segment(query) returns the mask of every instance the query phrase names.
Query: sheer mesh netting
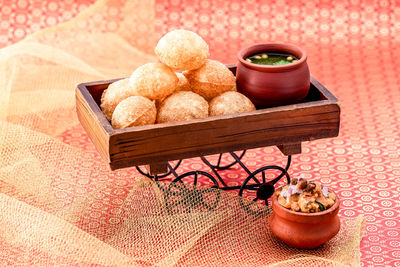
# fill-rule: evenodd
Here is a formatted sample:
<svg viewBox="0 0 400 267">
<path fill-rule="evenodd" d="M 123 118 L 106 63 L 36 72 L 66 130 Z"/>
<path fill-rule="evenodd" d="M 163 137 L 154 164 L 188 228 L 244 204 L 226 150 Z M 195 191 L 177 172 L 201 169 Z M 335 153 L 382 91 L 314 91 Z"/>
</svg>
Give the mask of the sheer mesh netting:
<svg viewBox="0 0 400 267">
<path fill-rule="evenodd" d="M 129 76 L 137 66 L 156 60 L 152 51 L 157 39 L 154 28 L 155 12 L 153 1 L 99 1 L 74 19 L 64 24 L 38 32 L 18 43 L 0 51 L 0 244 L 0 262 L 27 265 L 68 265 L 72 264 L 125 265 L 158 265 L 162 266 L 185 265 L 246 266 L 304 264 L 311 266 L 323 263 L 333 265 L 359 265 L 359 248 L 363 222 L 361 218 L 343 219 L 340 233 L 331 241 L 316 250 L 299 250 L 290 248 L 273 236 L 268 227 L 269 209 L 258 203 L 252 208 L 261 212 L 248 212 L 242 206 L 249 204 L 248 200 L 239 201 L 237 194 L 201 187 L 194 189 L 190 185 L 174 184 L 166 182 L 155 183 L 138 175 L 130 169 L 111 172 L 102 160 L 80 126 L 76 115 L 74 90 L 76 83 Z M 64 141 L 65 133 L 80 135 L 85 145 Z"/>
</svg>

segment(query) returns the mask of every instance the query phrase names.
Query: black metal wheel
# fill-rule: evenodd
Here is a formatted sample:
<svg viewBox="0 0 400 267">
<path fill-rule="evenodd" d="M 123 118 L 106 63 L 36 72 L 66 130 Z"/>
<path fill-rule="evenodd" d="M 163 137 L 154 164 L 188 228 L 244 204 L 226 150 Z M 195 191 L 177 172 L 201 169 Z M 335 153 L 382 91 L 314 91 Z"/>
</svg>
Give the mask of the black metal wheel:
<svg viewBox="0 0 400 267">
<path fill-rule="evenodd" d="M 273 165 L 262 167 L 250 174 L 244 181 L 239 191 L 239 201 L 241 206 L 247 211 L 253 214 L 257 215 L 261 215 L 266 213 L 269 209 L 262 209 L 257 205 L 254 204 L 259 200 L 264 201 L 265 205 L 268 206 L 268 199 L 273 195 L 274 191 L 274 186 L 282 177 L 286 176 L 287 183 L 290 183 L 290 177 L 288 173 L 286 168 Z M 250 201 L 245 200 L 242 198 L 244 190 L 255 191 L 256 194 L 255 198 Z M 270 181 L 267 181 L 265 172 L 271 170 L 276 170 L 280 171 L 280 174 Z M 258 179 L 256 178 L 258 175 Z M 261 174 L 261 180 L 260 176 Z"/>
<path fill-rule="evenodd" d="M 174 179 L 168 186 L 164 195 L 165 203 L 168 214 L 177 214 L 180 212 L 202 212 L 206 213 L 215 209 L 218 205 L 221 193 L 218 187 L 218 182 L 213 176 L 206 172 L 200 171 L 192 171 L 183 174 Z M 209 188 L 198 188 L 198 179 L 201 177 L 206 177 L 214 184 Z"/>
<path fill-rule="evenodd" d="M 228 153 L 220 153 L 216 164 L 211 163 L 208 159 L 203 156 L 201 156 L 202 161 L 208 166 L 211 168 L 214 168 L 218 170 L 223 170 L 228 169 L 238 163 L 239 162 L 235 159 L 233 159 L 233 162 L 231 162 L 225 165 L 221 165 L 221 162 L 223 154 L 230 154 Z M 240 155 L 241 156 L 238 156 L 240 160 L 242 159 L 246 152 L 246 150 L 243 150 Z"/>
<path fill-rule="evenodd" d="M 141 174 L 145 176 L 154 180 L 154 181 L 158 181 L 158 180 L 166 177 L 173 173 L 174 170 L 175 172 L 176 171 L 180 165 L 182 161 L 183 160 L 179 160 L 175 165 L 173 168 L 173 171 L 171 169 L 169 169 L 166 173 L 157 175 L 152 175 L 150 174 L 146 171 L 142 170 L 140 166 L 136 166 L 137 171 Z"/>
</svg>

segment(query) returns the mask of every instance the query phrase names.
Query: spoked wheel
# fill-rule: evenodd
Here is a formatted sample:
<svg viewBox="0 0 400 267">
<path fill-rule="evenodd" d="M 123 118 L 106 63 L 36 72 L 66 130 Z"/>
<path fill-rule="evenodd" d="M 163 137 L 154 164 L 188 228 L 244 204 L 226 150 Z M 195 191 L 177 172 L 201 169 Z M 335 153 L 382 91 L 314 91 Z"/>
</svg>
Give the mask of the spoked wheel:
<svg viewBox="0 0 400 267">
<path fill-rule="evenodd" d="M 172 173 L 172 170 L 170 168 L 169 171 L 163 174 L 156 175 L 152 175 L 145 170 L 142 170 L 140 166 L 136 166 L 137 171 L 141 174 L 145 176 L 154 180 L 154 181 L 158 181 L 160 179 L 164 178 L 168 176 Z M 179 160 L 175 165 L 173 168 L 173 171 L 176 171 L 180 165 L 182 161 L 183 160 Z"/>
<path fill-rule="evenodd" d="M 169 214 L 174 214 L 200 212 L 206 213 L 215 209 L 219 203 L 221 191 L 218 188 L 217 180 L 213 176 L 206 172 L 200 171 L 190 171 L 179 176 L 170 183 L 164 195 L 166 208 Z M 213 184 L 211 188 L 198 188 L 198 182 L 199 178 L 205 179 L 204 177 L 210 180 Z"/>
<path fill-rule="evenodd" d="M 239 162 L 235 159 L 232 159 L 233 161 L 226 164 L 222 164 L 221 159 L 222 161 L 222 156 L 225 154 L 230 154 L 228 153 L 222 153 L 218 155 L 218 160 L 215 161 L 217 162 L 212 162 L 203 156 L 201 158 L 204 163 L 210 167 L 214 168 L 218 170 L 224 170 L 229 168 L 233 166 Z M 243 150 L 240 155 L 239 158 L 241 160 L 245 154 L 247 150 Z"/>
<path fill-rule="evenodd" d="M 274 185 L 285 175 L 288 183 L 290 183 L 290 177 L 286 169 L 275 165 L 271 165 L 269 166 L 265 166 L 255 171 L 248 176 L 243 183 L 239 191 L 239 201 L 241 206 L 247 211 L 253 214 L 257 215 L 261 215 L 266 213 L 269 209 L 261 209 L 260 206 L 255 204 L 258 201 L 264 201 L 265 205 L 268 206 L 268 200 L 273 194 L 275 190 Z M 242 198 L 244 190 L 255 191 L 256 197 L 251 201 L 246 201 Z M 266 181 L 266 172 L 270 170 L 276 170 L 280 171 L 280 174 L 270 181 Z"/>
</svg>

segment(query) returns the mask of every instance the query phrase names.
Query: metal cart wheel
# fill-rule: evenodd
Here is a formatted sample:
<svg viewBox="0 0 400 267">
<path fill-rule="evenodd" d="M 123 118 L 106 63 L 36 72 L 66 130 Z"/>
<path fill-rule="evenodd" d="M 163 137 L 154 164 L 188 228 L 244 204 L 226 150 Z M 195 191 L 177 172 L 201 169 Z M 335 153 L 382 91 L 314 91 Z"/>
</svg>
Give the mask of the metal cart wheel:
<svg viewBox="0 0 400 267">
<path fill-rule="evenodd" d="M 225 165 L 221 165 L 221 161 L 222 157 L 223 154 L 227 154 L 229 153 L 222 153 L 220 154 L 219 155 L 218 160 L 216 164 L 215 165 L 213 164 L 207 159 L 203 156 L 201 158 L 203 162 L 211 168 L 214 168 L 218 170 L 223 170 L 228 169 L 238 163 L 238 162 L 235 158 L 234 161 Z M 239 157 L 240 161 L 242 159 L 246 152 L 246 150 L 243 150 Z"/>
<path fill-rule="evenodd" d="M 175 165 L 173 168 L 173 171 L 170 169 L 165 173 L 164 174 L 154 175 L 149 174 L 148 172 L 141 169 L 140 166 L 136 166 L 137 171 L 141 174 L 156 181 L 158 181 L 161 177 L 161 179 L 166 177 L 170 175 L 172 172 L 177 170 L 180 165 L 182 161 L 183 160 L 179 160 Z"/>
<path fill-rule="evenodd" d="M 218 205 L 221 193 L 218 187 L 218 182 L 213 176 L 206 172 L 200 171 L 192 171 L 183 174 L 174 179 L 169 185 L 164 195 L 165 203 L 168 214 L 176 214 L 181 209 L 182 209 L 190 213 L 195 211 L 206 212 L 214 210 Z M 198 179 L 203 176 L 212 181 L 213 186 L 209 188 L 198 188 Z"/>
<path fill-rule="evenodd" d="M 250 174 L 245 180 L 239 190 L 239 201 L 241 206 L 247 211 L 253 214 L 257 215 L 261 215 L 266 213 L 269 209 L 259 210 L 261 209 L 254 204 L 259 200 L 264 201 L 265 205 L 268 206 L 268 200 L 273 194 L 275 189 L 274 185 L 284 176 L 286 176 L 287 183 L 290 183 L 290 177 L 286 169 L 275 165 L 271 165 L 262 167 Z M 246 204 L 242 197 L 244 190 L 256 191 L 256 197 L 251 201 Z M 277 177 L 270 181 L 266 181 L 266 177 L 265 172 L 269 170 L 277 170 L 281 172 Z M 255 177 L 260 175 L 261 173 L 261 181 Z M 257 182 L 251 182 L 252 180 Z"/>
</svg>

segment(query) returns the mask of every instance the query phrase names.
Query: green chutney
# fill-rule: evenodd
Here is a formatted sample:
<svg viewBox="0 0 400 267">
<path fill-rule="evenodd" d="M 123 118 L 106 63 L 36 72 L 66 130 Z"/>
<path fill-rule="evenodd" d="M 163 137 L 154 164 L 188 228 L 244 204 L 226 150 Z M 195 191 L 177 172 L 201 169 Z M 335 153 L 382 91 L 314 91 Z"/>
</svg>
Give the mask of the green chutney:
<svg viewBox="0 0 400 267">
<path fill-rule="evenodd" d="M 246 62 L 247 61 L 254 64 L 265 65 L 273 65 L 273 66 L 290 64 L 298 61 L 298 58 L 293 55 L 280 52 L 263 52 L 265 53 L 260 53 L 252 55 L 246 58 Z"/>
</svg>

